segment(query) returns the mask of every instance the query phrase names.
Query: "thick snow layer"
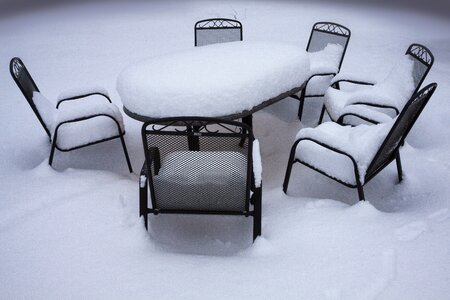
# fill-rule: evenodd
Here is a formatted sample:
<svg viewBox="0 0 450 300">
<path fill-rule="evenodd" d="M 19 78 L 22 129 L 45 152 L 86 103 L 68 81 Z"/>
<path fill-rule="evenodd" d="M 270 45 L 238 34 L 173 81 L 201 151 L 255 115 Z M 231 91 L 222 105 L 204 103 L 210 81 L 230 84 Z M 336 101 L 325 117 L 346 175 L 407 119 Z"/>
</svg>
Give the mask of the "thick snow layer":
<svg viewBox="0 0 450 300">
<path fill-rule="evenodd" d="M 308 77 L 309 63 L 307 54 L 301 47 L 271 42 L 244 42 L 246 41 L 217 44 L 194 48 L 184 51 L 155 57 L 128 67 L 121 73 L 117 81 L 117 89 L 126 108 L 135 113 L 146 116 L 161 117 L 191 115 L 214 116 L 224 116 L 242 112 L 303 84 Z"/>
<path fill-rule="evenodd" d="M 57 146 L 62 149 L 68 149 L 119 135 L 119 129 L 124 132 L 123 118 L 117 106 L 107 102 L 91 102 L 87 99 L 74 100 L 70 105 L 65 103 L 60 105 L 59 109 L 55 109 L 51 102 L 40 93 L 34 91 L 33 99 L 46 125 L 54 138 L 56 127 L 60 124 L 64 122 L 76 120 L 82 118 L 87 118 L 89 119 L 79 121 L 66 123 L 59 126 L 57 134 Z"/>
<path fill-rule="evenodd" d="M 366 171 L 392 126 L 394 121 L 392 119 L 391 122 L 377 125 L 368 125 L 362 124 L 356 127 L 346 126 L 342 126 L 333 122 L 326 122 L 314 128 L 304 128 L 297 134 L 296 139 L 310 138 L 331 147 L 349 154 L 356 162 L 360 177 L 360 182 L 364 185 Z M 355 171 L 353 163 L 350 158 L 344 155 L 325 148 L 311 141 L 300 141 L 296 150 L 296 158 L 307 163 L 312 166 L 323 171 L 328 174 L 349 184 L 356 185 Z"/>
<path fill-rule="evenodd" d="M 339 69 L 339 65 L 343 52 L 343 47 L 338 44 L 328 44 L 323 50 L 315 52 L 308 53 L 310 60 L 310 65 L 311 75 L 315 74 L 326 73 L 338 73 Z"/>
<path fill-rule="evenodd" d="M 294 166 L 286 196 L 281 188 L 292 143 L 300 128 L 315 126 L 321 107 L 320 101 L 306 101 L 301 123 L 297 117 L 298 100 L 288 98 L 253 115 L 253 131 L 260 144 L 263 171 L 262 212 L 262 236 L 252 243 L 252 216 L 149 215 L 149 232 L 145 230 L 139 215 L 138 174 L 144 160 L 140 122 L 124 116 L 127 132 L 125 138 L 135 174 L 129 174 L 119 140 L 107 142 L 55 156 L 54 169 L 47 166 L 50 147 L 47 136 L 6 69 L 2 69 L 0 112 L 0 288 L 0 299 L 371 299 L 447 299 L 449 294 L 450 236 L 450 124 L 450 63 L 448 35 L 450 22 L 380 7 L 359 9 L 357 4 L 281 1 L 193 1 L 177 2 L 137 1 L 93 2 L 84 4 L 36 11 L 0 19 L 0 57 L 4 66 L 16 55 L 22 58 L 42 92 L 51 100 L 57 99 L 58 91 L 95 84 L 105 86 L 116 106 L 122 106 L 116 87 L 117 77 L 126 66 L 148 58 L 193 47 L 193 25 L 198 19 L 221 16 L 237 18 L 243 22 L 245 40 L 290 43 L 305 49 L 313 24 L 323 18 L 349 27 L 353 32 L 341 71 L 349 74 L 366 73 L 381 81 L 410 43 L 419 41 L 433 50 L 436 61 L 424 84 L 436 81 L 439 87 L 411 131 L 401 152 L 404 180 L 398 184 L 395 164 L 391 164 L 364 186 L 367 202 L 359 204 L 356 190 L 348 188 L 300 164 Z M 70 100 L 60 107 L 81 104 Z"/>
<path fill-rule="evenodd" d="M 384 117 L 376 112 L 372 113 L 366 106 L 360 105 L 352 105 L 356 103 L 361 102 L 380 105 L 391 106 L 396 107 L 399 112 L 412 95 L 415 88 L 412 72 L 413 70 L 413 61 L 407 56 L 402 56 L 383 81 L 371 86 L 367 86 L 359 90 L 349 92 L 337 90 L 331 87 L 327 91 L 325 95 L 325 104 L 328 112 L 334 121 L 344 114 L 357 112 L 360 116 L 375 117 L 374 121 L 383 122 L 388 116 Z"/>
<path fill-rule="evenodd" d="M 261 187 L 262 179 L 262 161 L 260 151 L 260 147 L 259 142 L 256 138 L 253 142 L 253 146 L 252 151 L 253 151 L 252 155 L 253 163 L 253 170 L 254 174 L 255 186 L 257 188 Z"/>
</svg>

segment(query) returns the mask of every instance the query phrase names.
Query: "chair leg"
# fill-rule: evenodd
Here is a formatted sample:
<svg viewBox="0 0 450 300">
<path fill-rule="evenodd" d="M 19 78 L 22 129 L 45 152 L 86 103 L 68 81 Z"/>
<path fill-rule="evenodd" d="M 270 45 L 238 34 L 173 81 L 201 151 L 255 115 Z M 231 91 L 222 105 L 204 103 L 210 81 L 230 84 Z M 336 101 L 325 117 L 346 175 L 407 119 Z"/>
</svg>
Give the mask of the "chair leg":
<svg viewBox="0 0 450 300">
<path fill-rule="evenodd" d="M 318 124 L 321 124 L 323 122 L 323 118 L 325 113 L 325 103 L 322 107 L 321 113 L 319 119 Z"/>
<path fill-rule="evenodd" d="M 261 224 L 262 204 L 262 187 L 259 188 L 255 190 L 256 195 L 254 195 L 255 200 L 254 201 L 253 225 L 253 241 L 259 236 L 261 235 Z"/>
<path fill-rule="evenodd" d="M 242 118 L 242 122 L 247 125 L 251 128 L 253 127 L 253 120 L 252 115 L 249 115 Z M 242 148 L 245 142 L 245 138 L 241 138 L 239 145 Z M 245 127 L 243 132 L 245 135 L 246 131 L 246 130 Z"/>
<path fill-rule="evenodd" d="M 299 99 L 299 102 L 298 117 L 301 122 L 302 117 L 304 102 L 305 98 L 306 88 L 305 88 L 301 91 L 301 95 Z"/>
<path fill-rule="evenodd" d="M 358 194 L 360 202 L 361 201 L 365 201 L 364 190 L 363 192 L 363 187 L 358 181 L 357 186 Z"/>
<path fill-rule="evenodd" d="M 400 154 L 399 150 L 397 150 L 396 157 L 396 161 L 398 176 L 399 182 L 401 182 L 403 177 L 402 167 L 401 163 Z"/>
<path fill-rule="evenodd" d="M 56 134 L 52 143 L 51 150 L 49 158 L 49 162 L 48 160 L 50 166 L 52 166 L 52 164 L 53 160 L 56 147 L 56 137 L 57 139 Z"/>
<path fill-rule="evenodd" d="M 144 217 L 144 224 L 147 231 L 148 229 L 148 193 L 147 195 L 148 189 L 147 190 L 148 185 L 146 183 L 145 186 L 140 188 L 139 196 L 140 208 L 139 210 L 140 216 Z"/>
<path fill-rule="evenodd" d="M 288 186 L 292 169 L 294 162 L 295 151 L 297 146 L 297 143 L 296 143 L 292 146 L 289 159 L 287 167 L 283 184 L 283 192 L 286 193 L 287 191 Z"/>
<path fill-rule="evenodd" d="M 124 139 L 123 134 L 124 133 L 120 132 L 120 137 L 122 145 L 124 152 L 128 167 L 130 173 L 132 173 L 133 172 L 130 160 L 126 146 Z"/>
</svg>

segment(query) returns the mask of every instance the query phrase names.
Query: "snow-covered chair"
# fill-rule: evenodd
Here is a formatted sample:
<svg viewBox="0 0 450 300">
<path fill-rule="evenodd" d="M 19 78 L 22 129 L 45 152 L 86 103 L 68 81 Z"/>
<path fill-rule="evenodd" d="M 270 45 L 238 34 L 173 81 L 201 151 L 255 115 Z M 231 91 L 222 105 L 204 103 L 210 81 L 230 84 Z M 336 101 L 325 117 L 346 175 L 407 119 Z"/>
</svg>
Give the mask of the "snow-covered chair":
<svg viewBox="0 0 450 300">
<path fill-rule="evenodd" d="M 306 128 L 299 131 L 291 150 L 283 186 L 283 190 L 286 194 L 293 164 L 299 162 L 335 180 L 348 187 L 357 188 L 360 201 L 364 199 L 363 186 L 395 159 L 396 161 L 399 181 L 402 181 L 402 170 L 399 150 L 401 145 L 438 85 L 434 83 L 425 87 L 411 98 L 397 117 L 389 122 L 375 125 L 362 124 L 355 127 L 345 126 L 332 122 L 326 122 L 314 128 Z"/>
<path fill-rule="evenodd" d="M 56 107 L 45 97 L 40 92 L 29 72 L 20 58 L 15 57 L 10 62 L 10 73 L 46 132 L 52 144 L 49 160 L 49 165 L 52 165 L 55 149 L 66 152 L 113 139 L 120 138 L 127 163 L 130 173 L 132 169 L 123 136 L 125 133 L 122 116 L 116 105 L 112 104 L 105 90 L 97 88 L 88 89 L 78 94 L 70 91 L 62 94 L 58 99 Z M 61 107 L 64 102 L 85 98 L 94 95 L 99 95 L 104 97 L 109 102 L 105 103 L 90 103 L 86 100 L 69 107 Z"/>
<path fill-rule="evenodd" d="M 410 98 L 414 94 L 418 91 L 432 66 L 434 61 L 433 55 L 429 49 L 422 45 L 418 44 L 412 44 L 408 48 L 405 54 L 404 58 L 400 59 L 385 78 L 385 79 L 377 83 L 359 80 L 348 75 L 344 75 L 339 74 L 333 79 L 332 83 L 336 88 L 331 87 L 327 90 L 323 107 L 319 120 L 319 124 L 322 122 L 325 110 L 326 110 L 331 120 L 343 124 L 355 125 L 364 121 L 375 124 L 385 122 L 390 120 L 399 113 Z M 353 91 L 345 91 L 339 90 L 339 84 L 345 82 L 360 85 L 366 85 L 366 87 Z"/>
<path fill-rule="evenodd" d="M 302 91 L 295 95 L 290 96 L 300 101 L 299 102 L 298 116 L 301 121 L 305 97 L 323 97 L 332 79 L 340 70 L 351 34 L 349 29 L 339 24 L 330 22 L 318 22 L 313 25 L 306 49 L 310 56 L 310 77 L 306 83 Z"/>
<path fill-rule="evenodd" d="M 194 46 L 202 46 L 211 44 L 228 42 L 239 41 L 243 41 L 243 36 L 242 25 L 239 21 L 231 19 L 219 18 L 212 19 L 201 20 L 195 23 L 194 30 Z"/>
<path fill-rule="evenodd" d="M 261 161 L 258 142 L 254 137 L 250 126 L 240 122 L 212 118 L 190 117 L 178 117 L 146 122 L 143 126 L 142 133 L 145 155 L 145 160 L 140 177 L 140 216 L 144 217 L 146 227 L 148 230 L 148 214 L 170 213 L 185 214 L 213 214 L 253 216 L 253 239 L 261 234 Z M 151 209 L 148 204 L 148 194 L 150 194 Z M 244 138 L 244 143 L 239 147 L 240 140 Z"/>
</svg>

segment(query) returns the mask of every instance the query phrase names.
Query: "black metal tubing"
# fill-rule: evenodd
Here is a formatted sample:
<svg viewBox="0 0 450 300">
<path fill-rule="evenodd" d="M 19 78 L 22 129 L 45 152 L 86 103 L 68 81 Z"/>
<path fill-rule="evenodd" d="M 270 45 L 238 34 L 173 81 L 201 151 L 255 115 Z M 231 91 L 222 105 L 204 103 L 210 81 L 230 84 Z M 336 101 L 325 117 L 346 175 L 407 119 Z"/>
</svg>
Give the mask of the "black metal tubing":
<svg viewBox="0 0 450 300">
<path fill-rule="evenodd" d="M 63 102 L 68 101 L 80 99 L 95 95 L 99 95 L 104 97 L 105 98 L 106 98 L 109 103 L 112 103 L 111 99 L 105 94 L 101 92 L 91 92 L 93 93 L 81 94 L 83 95 L 74 96 L 62 99 L 60 99 L 57 103 L 56 108 L 58 109 L 60 104 Z"/>
<path fill-rule="evenodd" d="M 351 31 L 346 27 L 337 23 L 329 22 L 316 22 L 313 26 L 311 32 L 307 45 L 306 50 L 308 53 L 311 43 L 311 41 L 315 31 L 326 33 L 331 35 L 335 35 L 342 36 L 347 38 L 340 61 L 338 67 L 338 73 L 343 62 L 351 35 Z M 292 97 L 299 100 L 299 104 L 298 117 L 301 122 L 302 116 L 305 97 L 322 97 L 325 95 L 306 95 L 306 91 L 307 85 L 312 78 L 318 76 L 335 76 L 337 73 L 324 73 L 320 74 L 313 74 L 307 81 L 302 89 L 300 97 Z"/>
<path fill-rule="evenodd" d="M 10 73 L 13 79 L 19 88 L 29 104 L 48 136 L 51 142 L 51 134 L 49 128 L 45 124 L 32 98 L 29 98 L 26 93 L 24 88 L 20 82 L 21 77 L 23 76 L 25 71 L 25 76 L 28 76 L 28 79 L 31 83 L 36 91 L 40 93 L 40 91 L 30 74 L 22 60 L 18 57 L 13 57 L 10 62 Z"/>
<path fill-rule="evenodd" d="M 86 147 L 92 145 L 111 140 L 116 138 L 120 138 L 124 152 L 126 160 L 130 173 L 133 172 L 131 164 L 125 142 L 123 136 L 125 133 L 125 131 L 122 131 L 118 122 L 114 117 L 107 114 L 96 114 L 83 117 L 65 121 L 58 124 L 54 132 L 52 145 L 49 160 L 49 165 L 52 165 L 55 149 L 58 149 L 59 151 L 66 152 Z M 116 123 L 118 130 L 118 135 L 97 141 L 88 143 L 71 148 L 65 149 L 58 147 L 57 143 L 58 131 L 59 127 L 65 124 L 78 122 L 90 119 L 97 117 L 101 117 L 101 116 L 110 118 Z"/>
<path fill-rule="evenodd" d="M 346 79 L 339 79 L 341 80 L 334 81 L 333 80 L 332 85 L 338 84 L 342 83 L 342 82 L 355 84 L 360 85 L 365 85 L 372 86 L 376 84 L 372 82 L 358 80 Z"/>
<path fill-rule="evenodd" d="M 346 124 L 348 124 L 344 122 L 344 118 L 347 116 L 352 116 L 356 117 L 373 124 L 377 124 L 380 123 L 375 120 L 368 118 L 370 117 L 365 116 L 355 113 L 344 113 L 346 114 L 342 114 L 336 122 L 342 125 Z M 396 115 L 400 114 L 397 108 L 393 106 L 376 104 L 362 102 L 358 102 L 350 105 L 365 105 L 380 108 L 386 109 L 390 109 L 394 110 Z"/>
<path fill-rule="evenodd" d="M 197 30 L 203 30 L 207 29 L 211 30 L 212 29 L 216 30 L 227 29 L 240 29 L 240 39 L 242 42 L 243 38 L 243 34 L 242 23 L 239 21 L 234 19 L 222 18 L 211 18 L 207 19 L 204 19 L 196 22 L 194 26 L 194 46 L 197 46 Z M 213 27 L 200 27 L 204 22 L 204 26 L 208 25 L 208 24 L 212 23 Z M 231 24 L 235 23 L 235 25 Z"/>
<path fill-rule="evenodd" d="M 164 118 L 157 120 L 144 122 L 141 132 L 146 162 L 141 172 L 141 176 L 145 176 L 145 185 L 140 184 L 140 216 L 144 216 L 145 227 L 148 229 L 148 219 L 147 214 L 152 213 L 156 215 L 160 213 L 173 214 L 197 214 L 220 215 L 235 215 L 254 216 L 253 240 L 261 234 L 261 202 L 262 188 L 255 188 L 252 181 L 254 180 L 252 162 L 252 143 L 254 139 L 251 126 L 251 116 L 245 119 L 246 123 L 215 118 L 199 117 L 175 117 L 173 118 Z M 155 170 L 159 168 L 157 160 L 157 148 L 153 147 L 148 149 L 145 142 L 147 134 L 179 135 L 198 136 L 215 136 L 238 137 L 249 137 L 247 168 L 247 173 L 245 211 L 206 210 L 161 209 L 157 208 L 155 193 L 153 186 L 152 165 L 154 165 Z M 231 129 L 222 125 L 236 126 L 236 128 L 242 128 L 242 133 L 199 132 L 203 129 L 207 130 L 207 124 L 219 124 L 230 131 Z M 184 122 L 185 131 L 168 132 L 162 131 L 169 126 L 181 126 Z M 150 188 L 152 204 L 152 208 L 148 208 L 148 200 L 147 189 Z M 158 130 L 154 128 L 155 125 L 164 126 Z M 253 211 L 250 210 L 250 201 L 253 205 Z M 152 126 L 153 130 L 146 129 L 148 126 Z M 250 198 L 250 190 L 253 190 L 253 194 Z M 194 125 L 196 128 L 195 133 L 193 129 Z M 157 131 L 157 133 L 153 133 L 152 130 Z"/>
<path fill-rule="evenodd" d="M 325 144 L 321 142 L 311 138 L 301 138 L 295 141 L 291 149 L 290 155 L 283 185 L 283 192 L 286 193 L 288 186 L 292 169 L 292 167 L 295 162 L 299 162 L 312 169 L 348 187 L 353 188 L 357 188 L 360 201 L 364 200 L 363 185 L 360 181 L 358 168 L 355 159 L 349 154 L 345 152 Z M 310 141 L 332 151 L 348 157 L 352 161 L 354 169 L 356 185 L 349 184 L 327 174 L 323 171 L 310 165 L 307 163 L 295 158 L 296 151 L 298 143 L 305 140 Z"/>
</svg>

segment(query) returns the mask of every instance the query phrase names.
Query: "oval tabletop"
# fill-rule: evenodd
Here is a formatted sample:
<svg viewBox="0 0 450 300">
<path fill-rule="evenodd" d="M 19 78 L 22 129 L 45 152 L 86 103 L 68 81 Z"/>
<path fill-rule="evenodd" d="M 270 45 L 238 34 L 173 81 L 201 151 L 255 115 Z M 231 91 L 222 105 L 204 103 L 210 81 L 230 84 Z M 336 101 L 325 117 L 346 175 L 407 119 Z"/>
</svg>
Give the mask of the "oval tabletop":
<svg viewBox="0 0 450 300">
<path fill-rule="evenodd" d="M 210 117 L 241 116 L 243 112 L 252 112 L 270 99 L 281 99 L 299 91 L 309 77 L 310 69 L 308 56 L 304 49 L 288 44 L 253 42 L 232 42 L 193 48 L 189 50 L 155 57 L 130 66 L 123 70 L 119 76 L 117 83 L 117 89 L 123 103 L 125 112 L 132 117 L 141 120 L 180 116 L 201 116 Z"/>
</svg>

